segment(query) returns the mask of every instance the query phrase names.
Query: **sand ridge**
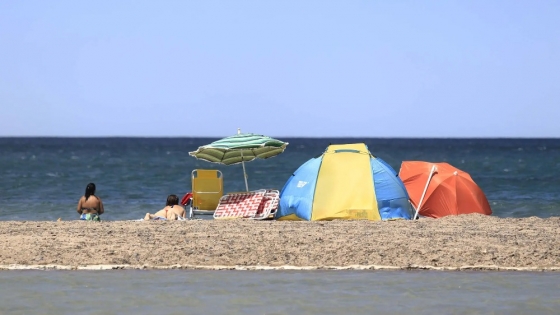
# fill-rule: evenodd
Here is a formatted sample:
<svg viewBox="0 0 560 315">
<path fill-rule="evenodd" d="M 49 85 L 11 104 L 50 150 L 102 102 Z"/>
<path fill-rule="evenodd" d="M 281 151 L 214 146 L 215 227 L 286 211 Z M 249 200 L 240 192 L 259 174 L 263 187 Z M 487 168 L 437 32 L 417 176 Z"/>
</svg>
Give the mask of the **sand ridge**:
<svg viewBox="0 0 560 315">
<path fill-rule="evenodd" d="M 329 269 L 404 270 L 408 269 L 443 270 L 515 270 L 560 271 L 560 217 L 542 218 L 502 218 L 473 214 L 434 219 L 423 218 L 415 221 L 330 221 L 310 222 L 235 220 L 143 221 L 88 222 L 84 221 L 0 221 L 0 270 L 29 269 L 97 270 L 116 269 L 207 269 L 254 270 L 285 269 L 304 270 Z"/>
</svg>

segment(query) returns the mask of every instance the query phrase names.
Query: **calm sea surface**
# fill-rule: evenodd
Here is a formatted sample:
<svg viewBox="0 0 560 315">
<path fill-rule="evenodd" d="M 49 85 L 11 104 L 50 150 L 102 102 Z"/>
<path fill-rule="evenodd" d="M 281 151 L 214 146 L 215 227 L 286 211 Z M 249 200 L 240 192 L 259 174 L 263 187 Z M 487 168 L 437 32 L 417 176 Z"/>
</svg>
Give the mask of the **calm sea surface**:
<svg viewBox="0 0 560 315">
<path fill-rule="evenodd" d="M 188 271 L 182 270 L 148 271 L 0 271 L 0 314 L 154 314 L 404 314 L 559 314 L 560 273 L 516 272 L 346 271 Z M 218 139 L 186 138 L 110 138 L 86 139 L 64 138 L 0 138 L 0 220 L 77 220 L 76 205 L 88 182 L 94 182 L 106 208 L 103 220 L 123 220 L 138 219 L 163 207 L 168 193 L 182 196 L 190 190 L 191 170 L 198 168 L 220 169 L 224 174 L 225 192 L 245 190 L 241 165 L 223 166 L 197 160 L 187 153 Z M 398 171 L 402 160 L 445 161 L 469 173 L 487 195 L 495 217 L 560 216 L 560 139 L 316 139 L 280 138 L 290 143 L 284 153 L 274 158 L 246 163 L 250 189 L 269 188 L 281 189 L 287 179 L 305 161 L 322 153 L 329 144 L 365 142 L 373 154 L 385 160 Z"/>
<path fill-rule="evenodd" d="M 170 270 L 162 271 L 127 270 L 121 271 L 22 271 L 0 272 L 0 314 L 240 314 L 557 314 L 560 307 L 560 273 L 480 272 L 398 271 L 207 271 Z"/>
</svg>

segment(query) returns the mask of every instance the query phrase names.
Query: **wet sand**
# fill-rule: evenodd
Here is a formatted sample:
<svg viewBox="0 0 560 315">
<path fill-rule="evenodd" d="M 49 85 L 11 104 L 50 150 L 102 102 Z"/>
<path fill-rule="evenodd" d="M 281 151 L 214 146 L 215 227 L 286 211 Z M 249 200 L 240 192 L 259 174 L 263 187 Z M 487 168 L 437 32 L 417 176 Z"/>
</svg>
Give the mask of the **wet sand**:
<svg viewBox="0 0 560 315">
<path fill-rule="evenodd" d="M 145 221 L 88 222 L 84 221 L 47 222 L 43 221 L 0 221 L 0 269 L 137 269 L 150 268 L 239 269 L 414 269 L 465 270 L 471 269 L 560 271 L 560 217 L 542 219 L 535 217 L 518 219 L 512 218 L 500 218 L 475 214 L 433 219 L 424 218 L 414 221 L 339 221 L 305 222 L 236 220 Z"/>
</svg>

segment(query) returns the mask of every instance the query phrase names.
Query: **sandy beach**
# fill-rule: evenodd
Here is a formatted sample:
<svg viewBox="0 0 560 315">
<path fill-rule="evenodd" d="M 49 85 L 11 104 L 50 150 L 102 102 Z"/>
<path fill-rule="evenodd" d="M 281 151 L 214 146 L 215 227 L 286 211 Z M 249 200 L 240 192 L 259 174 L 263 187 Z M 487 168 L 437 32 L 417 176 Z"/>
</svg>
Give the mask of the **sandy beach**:
<svg viewBox="0 0 560 315">
<path fill-rule="evenodd" d="M 77 269 L 160 268 L 240 269 L 427 269 L 452 270 L 483 269 L 494 270 L 541 270 L 560 271 L 560 216 L 544 219 L 534 217 L 517 219 L 477 215 L 465 215 L 434 219 L 423 218 L 416 221 L 340 221 L 306 222 L 231 220 L 150 221 L 123 221 L 107 222 L 65 221 L 57 222 L 35 221 L 0 221 L 0 269 Z"/>
</svg>

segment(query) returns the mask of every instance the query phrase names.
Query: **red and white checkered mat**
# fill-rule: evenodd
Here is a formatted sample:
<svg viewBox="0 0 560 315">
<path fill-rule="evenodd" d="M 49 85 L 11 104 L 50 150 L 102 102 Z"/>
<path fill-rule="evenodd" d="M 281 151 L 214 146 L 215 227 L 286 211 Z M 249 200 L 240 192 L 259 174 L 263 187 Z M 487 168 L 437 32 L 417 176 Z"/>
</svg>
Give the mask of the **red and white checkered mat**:
<svg viewBox="0 0 560 315">
<path fill-rule="evenodd" d="M 266 219 L 270 217 L 270 215 L 274 214 L 278 208 L 279 202 L 279 190 L 266 190 L 265 196 L 264 196 L 262 201 L 258 208 L 257 212 L 253 218 L 257 220 L 261 220 Z"/>
<path fill-rule="evenodd" d="M 216 209 L 213 216 L 215 219 L 234 218 L 251 218 L 255 216 L 262 202 L 266 192 L 265 189 L 249 192 L 227 194 L 222 196 Z"/>
</svg>

